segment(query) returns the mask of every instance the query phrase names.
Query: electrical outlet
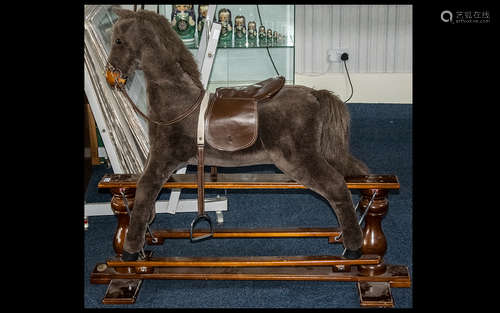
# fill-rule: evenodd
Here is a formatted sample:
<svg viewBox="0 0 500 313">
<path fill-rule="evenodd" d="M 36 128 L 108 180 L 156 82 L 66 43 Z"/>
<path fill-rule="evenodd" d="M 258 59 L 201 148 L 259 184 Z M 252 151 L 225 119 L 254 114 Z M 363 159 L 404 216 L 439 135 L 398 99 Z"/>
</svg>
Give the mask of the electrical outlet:
<svg viewBox="0 0 500 313">
<path fill-rule="evenodd" d="M 339 48 L 337 49 L 330 49 L 327 51 L 328 57 L 328 61 L 333 63 L 337 63 L 342 62 L 341 57 L 341 55 L 345 52 L 346 54 L 347 52 L 350 58 L 351 55 L 350 50 L 347 48 Z"/>
</svg>

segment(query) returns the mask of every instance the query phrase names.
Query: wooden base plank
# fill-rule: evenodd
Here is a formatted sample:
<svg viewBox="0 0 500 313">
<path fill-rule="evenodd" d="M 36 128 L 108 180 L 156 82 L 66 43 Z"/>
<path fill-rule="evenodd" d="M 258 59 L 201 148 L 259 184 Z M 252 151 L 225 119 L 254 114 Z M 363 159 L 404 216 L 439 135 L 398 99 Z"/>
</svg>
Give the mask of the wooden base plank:
<svg viewBox="0 0 500 313">
<path fill-rule="evenodd" d="M 411 283 L 408 269 L 406 266 L 389 264 L 385 273 L 375 276 L 368 276 L 364 275 L 357 270 L 357 266 L 351 266 L 350 271 L 341 272 L 333 270 L 332 266 L 300 267 L 155 267 L 153 271 L 149 273 L 119 273 L 115 268 L 107 266 L 100 271 L 96 267 L 91 274 L 91 283 L 100 284 L 108 283 L 111 279 L 168 279 L 217 280 L 293 280 L 326 281 L 355 282 L 361 281 L 384 282 L 389 282 L 391 287 L 410 287 Z"/>
<path fill-rule="evenodd" d="M 360 303 L 361 307 L 394 307 L 394 301 L 391 293 L 390 286 L 389 282 L 374 282 L 362 281 L 357 283 L 358 291 L 359 291 Z"/>
<path fill-rule="evenodd" d="M 142 279 L 112 279 L 109 283 L 106 293 L 102 301 L 103 304 L 134 304 L 143 281 Z"/>
<path fill-rule="evenodd" d="M 207 267 L 269 267 L 292 266 L 325 266 L 348 265 L 378 265 L 381 261 L 381 257 L 377 255 L 363 255 L 358 259 L 352 260 L 339 256 L 320 255 L 322 256 L 262 256 L 222 257 L 162 257 L 150 258 L 146 260 L 136 261 L 123 261 L 119 259 L 107 260 L 107 266 L 114 267 Z"/>
</svg>

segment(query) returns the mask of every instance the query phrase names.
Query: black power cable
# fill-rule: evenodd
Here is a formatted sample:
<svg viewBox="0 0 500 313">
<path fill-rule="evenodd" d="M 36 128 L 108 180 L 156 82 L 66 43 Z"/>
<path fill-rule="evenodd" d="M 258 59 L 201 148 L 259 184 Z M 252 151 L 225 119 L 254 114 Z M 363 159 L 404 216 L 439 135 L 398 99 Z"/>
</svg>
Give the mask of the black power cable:
<svg viewBox="0 0 500 313">
<path fill-rule="evenodd" d="M 348 59 L 348 54 L 344 52 L 341 56 L 341 59 L 344 63 L 345 68 L 348 78 L 351 88 L 351 93 L 350 97 L 343 103 L 347 103 L 352 97 L 353 95 L 353 86 L 350 77 L 347 67 L 346 62 Z"/>
<path fill-rule="evenodd" d="M 267 52 L 273 66 L 275 70 L 277 75 L 280 76 L 280 75 L 276 67 L 272 57 L 271 56 L 270 52 L 268 47 L 266 47 Z M 261 16 L 260 12 L 259 7 L 260 6 L 256 5 L 259 18 L 260 22 L 260 25 L 263 25 Z"/>
</svg>

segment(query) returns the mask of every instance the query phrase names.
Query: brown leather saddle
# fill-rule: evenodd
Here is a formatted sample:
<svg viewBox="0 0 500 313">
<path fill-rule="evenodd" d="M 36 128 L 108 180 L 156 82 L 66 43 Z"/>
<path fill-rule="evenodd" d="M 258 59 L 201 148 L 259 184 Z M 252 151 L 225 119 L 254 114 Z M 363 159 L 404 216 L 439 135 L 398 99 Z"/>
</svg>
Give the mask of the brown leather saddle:
<svg viewBox="0 0 500 313">
<path fill-rule="evenodd" d="M 223 87 L 217 88 L 215 93 L 210 100 L 205 118 L 205 141 L 212 147 L 218 150 L 227 151 L 237 151 L 250 147 L 255 143 L 258 133 L 258 114 L 257 110 L 258 104 L 267 101 L 279 92 L 284 85 L 286 79 L 282 76 L 273 77 L 252 85 L 240 87 Z"/>
</svg>

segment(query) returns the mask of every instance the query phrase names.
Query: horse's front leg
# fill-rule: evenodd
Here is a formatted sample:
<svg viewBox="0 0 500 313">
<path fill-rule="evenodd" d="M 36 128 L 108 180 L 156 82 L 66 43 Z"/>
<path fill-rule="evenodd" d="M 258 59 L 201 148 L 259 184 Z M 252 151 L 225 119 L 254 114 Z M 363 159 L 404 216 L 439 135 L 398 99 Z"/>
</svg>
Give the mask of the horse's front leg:
<svg viewBox="0 0 500 313">
<path fill-rule="evenodd" d="M 153 220 L 155 212 L 155 201 L 164 184 L 178 167 L 182 165 L 182 162 L 172 161 L 167 161 L 165 155 L 161 156 L 150 155 L 149 161 L 137 184 L 134 207 L 131 213 L 130 223 L 124 244 L 123 260 L 136 260 L 139 252 L 144 245 L 147 226 Z"/>
</svg>

